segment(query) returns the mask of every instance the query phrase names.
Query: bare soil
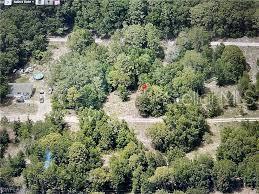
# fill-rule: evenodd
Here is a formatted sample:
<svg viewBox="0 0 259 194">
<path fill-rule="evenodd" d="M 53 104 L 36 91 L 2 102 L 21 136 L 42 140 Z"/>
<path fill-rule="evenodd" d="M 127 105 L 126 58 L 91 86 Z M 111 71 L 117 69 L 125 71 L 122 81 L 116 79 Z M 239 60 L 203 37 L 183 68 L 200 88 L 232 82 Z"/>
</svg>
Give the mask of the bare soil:
<svg viewBox="0 0 259 194">
<path fill-rule="evenodd" d="M 108 97 L 106 102 L 103 107 L 103 109 L 106 113 L 112 117 L 117 118 L 121 120 L 125 120 L 131 128 L 133 128 L 137 138 L 148 150 L 154 150 L 152 147 L 151 140 L 147 135 L 146 133 L 146 129 L 152 126 L 157 120 L 155 117 L 153 123 L 153 118 L 145 118 L 141 117 L 135 105 L 136 97 L 137 99 L 138 92 L 135 92 L 131 94 L 128 101 L 126 102 L 122 102 L 122 101 L 118 95 L 116 95 L 116 92 L 112 92 Z"/>
<path fill-rule="evenodd" d="M 215 160 L 216 156 L 216 153 L 217 149 L 219 146 L 221 141 L 220 138 L 220 130 L 224 128 L 225 127 L 239 125 L 238 123 L 217 123 L 213 124 L 210 124 L 210 132 L 209 130 L 211 137 L 211 143 L 207 143 L 203 142 L 198 148 L 193 151 L 186 154 L 186 155 L 189 159 L 193 159 L 198 156 L 203 154 L 208 155 L 214 158 Z"/>
<path fill-rule="evenodd" d="M 259 47 L 241 47 L 239 48 L 243 51 L 245 58 L 246 56 L 246 62 L 249 64 L 250 68 L 249 74 L 251 78 L 251 79 L 255 84 L 256 80 L 256 74 L 258 73 L 259 69 L 259 67 L 257 65 L 257 59 L 259 59 Z"/>
<path fill-rule="evenodd" d="M 132 93 L 129 97 L 129 99 L 127 102 L 123 102 L 120 98 L 116 93 L 117 92 L 111 92 L 107 98 L 106 102 L 103 107 L 103 109 L 106 113 L 107 114 L 113 117 L 124 117 L 128 116 L 135 117 L 141 117 L 135 105 L 136 97 L 137 99 L 138 92 L 136 92 Z"/>
<path fill-rule="evenodd" d="M 75 111 L 71 110 L 70 109 L 66 115 L 65 114 L 64 120 L 68 125 L 71 132 L 78 132 L 80 129 L 79 119 L 78 116 L 77 116 Z"/>
<path fill-rule="evenodd" d="M 257 191 L 255 190 L 250 189 L 252 188 L 244 188 L 238 191 L 232 192 L 232 194 L 257 194 Z M 221 192 L 217 191 L 215 192 L 209 194 L 224 194 Z"/>
</svg>

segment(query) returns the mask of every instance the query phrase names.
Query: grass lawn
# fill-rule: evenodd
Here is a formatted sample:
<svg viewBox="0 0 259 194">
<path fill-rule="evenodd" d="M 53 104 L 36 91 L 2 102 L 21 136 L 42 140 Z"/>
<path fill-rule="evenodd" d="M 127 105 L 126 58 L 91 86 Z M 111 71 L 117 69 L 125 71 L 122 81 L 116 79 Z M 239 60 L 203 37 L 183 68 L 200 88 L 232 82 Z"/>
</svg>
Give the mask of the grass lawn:
<svg viewBox="0 0 259 194">
<path fill-rule="evenodd" d="M 29 78 L 26 76 L 22 76 L 24 75 L 21 76 L 17 79 L 14 81 L 17 83 L 25 83 L 29 82 Z"/>
</svg>

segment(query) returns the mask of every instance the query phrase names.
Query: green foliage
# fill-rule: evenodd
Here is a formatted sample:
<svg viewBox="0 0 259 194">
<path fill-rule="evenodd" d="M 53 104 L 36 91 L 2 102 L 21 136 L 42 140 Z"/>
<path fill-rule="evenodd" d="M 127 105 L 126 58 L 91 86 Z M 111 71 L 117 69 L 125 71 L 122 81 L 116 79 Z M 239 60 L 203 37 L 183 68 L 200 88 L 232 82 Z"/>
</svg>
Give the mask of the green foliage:
<svg viewBox="0 0 259 194">
<path fill-rule="evenodd" d="M 170 194 L 168 192 L 162 189 L 163 190 L 158 190 L 154 193 L 157 194 Z"/>
<path fill-rule="evenodd" d="M 184 151 L 188 151 L 199 145 L 202 139 L 203 134 L 207 129 L 206 123 L 201 106 L 192 102 L 186 103 L 179 102 L 171 105 L 168 107 L 168 111 L 165 118 L 165 124 L 159 124 L 154 126 L 149 129 L 149 133 L 152 139 L 152 141 L 155 146 L 155 148 L 163 152 L 173 147 L 178 147 Z"/>
<path fill-rule="evenodd" d="M 249 187 L 256 188 L 257 184 L 258 175 L 257 174 L 257 169 L 256 169 L 258 165 L 258 155 L 252 155 L 254 156 L 249 156 L 246 158 L 245 158 L 243 162 L 239 164 L 239 171 L 244 183 L 244 185 Z"/>
<path fill-rule="evenodd" d="M 249 74 L 246 72 L 244 72 L 242 77 L 239 79 L 238 84 L 238 89 L 240 93 L 241 96 L 244 96 L 245 93 L 248 89 L 251 84 Z"/>
<path fill-rule="evenodd" d="M 204 190 L 206 189 L 200 188 L 190 188 L 192 189 L 188 189 L 186 192 L 186 194 L 205 194 L 208 193 Z"/>
<path fill-rule="evenodd" d="M 172 79 L 171 85 L 170 85 L 173 89 L 172 94 L 170 94 L 174 97 L 180 97 L 187 93 L 191 91 L 194 91 L 201 94 L 202 92 L 203 94 L 204 86 L 204 75 L 200 72 L 194 70 L 193 68 L 189 67 L 184 67 L 182 71 L 178 72 L 176 77 Z"/>
<path fill-rule="evenodd" d="M 7 132 L 7 130 L 2 130 L 4 131 L 0 131 L 0 158 L 2 158 L 4 154 L 9 142 L 10 142 L 9 136 Z"/>
<path fill-rule="evenodd" d="M 235 107 L 236 105 L 235 98 L 234 100 L 234 96 L 229 90 L 227 93 L 228 105 L 231 107 Z"/>
<path fill-rule="evenodd" d="M 212 31 L 214 36 L 227 37 L 229 36 L 234 37 L 240 37 L 246 35 L 244 34 L 250 35 L 256 33 L 254 14 L 256 10 L 255 1 L 243 2 L 241 1 L 237 3 L 230 1 L 227 2 L 223 1 L 219 1 L 215 2 L 215 1 L 210 0 L 205 2 L 202 2 L 190 9 L 190 16 L 192 25 L 197 26 L 201 26 L 208 30 Z M 240 16 L 245 15 L 245 22 Z"/>
<path fill-rule="evenodd" d="M 110 190 L 111 188 L 111 176 L 107 169 L 101 168 L 97 168 L 93 170 L 92 170 L 89 175 L 89 180 L 91 184 L 91 190 L 95 191 L 99 191 Z"/>
<path fill-rule="evenodd" d="M 251 154 L 255 154 L 257 148 L 258 128 L 258 123 L 254 123 L 250 124 L 244 125 L 240 127 L 236 127 L 224 128 L 221 133 L 221 144 L 218 149 L 217 152 L 217 158 L 219 159 L 223 159 L 230 160 L 236 163 L 239 163 L 243 161 L 245 157 L 246 157 Z"/>
<path fill-rule="evenodd" d="M 6 77 L 2 76 L 0 76 L 0 84 L 1 82 L 0 89 L 0 103 L 1 103 L 3 99 L 8 93 L 8 88 L 9 90 L 8 83 Z"/>
<path fill-rule="evenodd" d="M 235 177 L 237 173 L 237 171 L 235 163 L 229 160 L 221 160 L 217 162 L 216 162 L 214 167 L 213 170 L 213 176 L 215 181 L 215 185 L 216 189 L 222 192 L 231 192 L 235 187 L 236 189 L 236 182 Z"/>
<path fill-rule="evenodd" d="M 206 49 L 209 45 L 210 41 L 210 37 L 209 32 L 205 30 L 201 27 L 194 27 L 186 31 L 184 31 L 180 33 L 177 39 L 177 45 L 178 45 L 184 49 L 187 50 L 193 50 L 193 49 L 198 52 L 200 52 Z"/>
<path fill-rule="evenodd" d="M 257 73 L 256 76 L 256 82 L 255 87 L 257 96 L 259 96 L 259 73 Z"/>
<path fill-rule="evenodd" d="M 47 17 L 43 16 L 49 11 L 34 8 L 30 6 L 13 6 L 9 8 L 4 10 L 0 14 L 0 59 L 1 63 L 0 70 L 0 80 L 1 84 L 0 91 L 0 99 L 4 98 L 7 94 L 8 90 L 7 86 L 7 82 L 8 78 L 14 69 L 22 67 L 32 56 L 37 59 L 41 59 L 42 52 L 46 50 L 47 44 L 46 34 L 50 29 L 45 25 L 47 21 Z M 48 16 L 55 15 L 55 11 L 52 10 L 52 12 L 49 12 Z"/>
<path fill-rule="evenodd" d="M 124 85 L 119 85 L 118 88 L 119 95 L 122 100 L 123 101 L 127 101 L 128 99 L 129 93 Z"/>
<path fill-rule="evenodd" d="M 116 61 L 108 75 L 108 82 L 115 88 L 119 86 L 120 85 L 126 87 L 136 84 L 135 71 L 134 64 L 130 56 L 127 56 L 127 55 L 123 53 L 118 56 Z"/>
<path fill-rule="evenodd" d="M 72 51 L 75 51 L 81 53 L 90 45 L 94 42 L 94 41 L 91 34 L 88 30 L 82 29 L 76 29 L 70 34 L 68 44 Z"/>
<path fill-rule="evenodd" d="M 94 45 L 86 51 L 84 55 L 81 55 L 77 53 L 71 53 L 64 57 L 60 62 L 54 66 L 51 72 L 53 73 L 51 83 L 56 85 L 55 91 L 56 91 L 54 95 L 60 105 L 60 106 L 73 108 L 84 107 L 90 107 L 99 108 L 102 104 L 105 99 L 108 88 L 106 79 L 107 63 L 104 62 L 106 57 L 106 49 L 95 45 Z"/>
<path fill-rule="evenodd" d="M 246 71 L 240 79 L 238 83 L 238 88 L 241 96 L 245 99 L 248 109 L 252 110 L 256 110 L 257 108 L 257 103 L 256 105 L 257 97 L 258 97 L 256 91 L 256 86 L 254 86 L 251 82 L 249 75 Z"/>
<path fill-rule="evenodd" d="M 85 142 L 74 142 L 68 149 L 68 155 L 69 167 L 78 173 L 85 173 L 92 169 L 100 166 L 100 154 L 97 148 L 91 147 L 92 146 L 93 146 L 91 141 L 87 142 L 87 140 L 83 141 Z"/>
<path fill-rule="evenodd" d="M 23 170 L 26 166 L 25 157 L 24 153 L 20 152 L 17 154 L 18 155 L 12 158 L 9 158 L 9 165 L 11 169 L 12 167 L 12 176 L 15 177 L 20 176 Z"/>
<path fill-rule="evenodd" d="M 222 109 L 219 103 L 219 99 L 217 97 L 214 93 L 209 93 L 207 97 L 207 102 L 206 109 L 208 117 L 213 118 L 211 117 L 216 117 L 222 114 Z"/>
<path fill-rule="evenodd" d="M 52 190 L 54 186 L 56 191 L 72 191 L 77 192 L 86 191 L 90 182 L 87 180 L 89 179 L 88 175 L 90 171 L 101 166 L 100 152 L 99 149 L 96 147 L 94 141 L 89 137 L 77 135 L 76 136 L 66 133 L 62 134 L 56 133 L 51 133 L 43 137 L 38 140 L 29 152 L 31 157 L 33 158 L 31 165 L 25 169 L 23 174 L 25 178 L 25 183 L 27 184 L 28 188 L 34 191 L 45 191 L 49 189 Z M 45 160 L 46 149 L 51 152 L 51 162 L 49 167 L 43 167 L 43 163 Z"/>
<path fill-rule="evenodd" d="M 185 65 L 184 66 L 192 67 L 195 71 L 200 72 L 204 74 L 204 77 L 208 78 L 210 75 L 212 71 L 212 69 L 211 65 L 208 60 L 204 57 L 203 58 L 202 54 L 193 50 L 189 51 L 187 51 L 181 60 L 181 63 Z"/>
<path fill-rule="evenodd" d="M 256 91 L 254 85 L 251 85 L 246 91 L 244 97 L 246 101 L 247 106 L 249 110 L 256 110 L 257 108 L 257 96 Z"/>
<path fill-rule="evenodd" d="M 135 143 L 131 142 L 117 155 L 114 155 L 111 159 L 109 167 L 111 175 L 111 180 L 113 187 L 117 192 L 122 190 L 126 192 L 128 190 L 132 187 L 133 192 L 138 192 L 143 191 L 147 183 L 146 181 L 149 174 L 152 174 L 157 167 L 165 165 L 165 162 L 161 155 L 155 153 L 147 152 L 143 152 Z"/>
<path fill-rule="evenodd" d="M 245 58 L 242 52 L 239 47 L 235 46 L 226 46 L 223 52 L 221 57 L 217 62 L 216 72 L 218 80 L 218 84 L 221 85 L 231 84 L 236 83 L 246 69 L 246 65 Z"/>
<path fill-rule="evenodd" d="M 164 57 L 163 49 L 160 45 L 160 31 L 155 28 L 152 24 L 147 24 L 144 26 L 138 25 L 134 25 L 126 26 L 121 30 L 116 32 L 113 36 L 109 54 L 113 64 L 107 76 L 108 78 L 108 83 L 115 89 L 119 89 L 120 96 L 124 98 L 126 91 L 122 92 L 120 91 L 127 89 L 127 90 L 134 89 L 138 88 L 139 81 L 146 75 L 151 72 L 156 67 L 155 59 L 156 57 L 160 58 Z"/>
<path fill-rule="evenodd" d="M 220 59 L 224 51 L 225 47 L 225 46 L 222 42 L 219 46 L 218 44 L 214 50 L 213 55 L 213 61 L 215 62 L 219 59 Z"/>
<path fill-rule="evenodd" d="M 168 150 L 166 153 L 167 159 L 168 159 L 168 163 L 171 164 L 176 160 L 180 158 L 186 157 L 184 156 L 187 154 L 180 149 L 176 147 L 176 148 Z"/>
<path fill-rule="evenodd" d="M 140 24 L 144 23 L 146 15 L 147 15 L 147 1 L 145 0 L 130 0 L 129 3 L 129 8 L 127 13 L 128 15 L 128 20 L 130 24 Z"/>
<path fill-rule="evenodd" d="M 152 116 L 157 117 L 162 115 L 165 113 L 167 104 L 168 102 L 168 95 L 164 89 L 158 86 L 152 85 L 154 86 L 148 86 L 147 90 L 144 91 L 137 97 L 136 102 L 136 106 L 138 109 L 141 115 L 145 117 L 150 116 Z"/>
<path fill-rule="evenodd" d="M 237 3 L 220 1 L 219 2 L 209 1 L 204 2 L 196 1 L 182 1 L 178 0 L 174 1 L 166 1 L 159 0 L 155 2 L 143 0 L 131 0 L 127 1 L 123 0 L 117 1 L 112 0 L 84 1 L 73 1 L 72 5 L 63 7 L 70 7 L 74 11 L 76 24 L 82 28 L 94 30 L 99 34 L 110 34 L 119 28 L 123 28 L 123 24 L 140 24 L 151 23 L 163 32 L 163 37 L 175 37 L 184 29 L 193 26 L 200 26 L 213 32 L 213 36 L 228 37 L 240 37 L 246 35 L 254 35 L 256 32 L 256 7 L 253 1 L 247 3 L 241 2 Z M 241 16 L 245 16 L 245 18 L 241 20 Z M 68 16 L 73 14 L 66 10 L 69 13 Z"/>
<path fill-rule="evenodd" d="M 251 124 L 236 128 L 226 128 L 222 133 L 222 140 L 217 152 L 217 160 L 215 167 L 212 158 L 200 157 L 191 161 L 185 158 L 185 152 L 193 149 L 200 144 L 207 129 L 204 113 L 201 105 L 193 103 L 193 90 L 201 95 L 204 91 L 204 80 L 216 73 L 220 85 L 236 83 L 246 68 L 245 59 L 240 49 L 234 46 L 220 46 L 213 52 L 209 45 L 212 36 L 234 37 L 255 34 L 257 25 L 255 15 L 254 2 L 241 2 L 176 0 L 172 1 L 120 0 L 69 0 L 57 7 L 40 7 L 16 6 L 4 9 L 0 14 L 0 99 L 6 96 L 8 78 L 14 68 L 19 68 L 32 57 L 41 60 L 44 56 L 43 51 L 47 48 L 46 34 L 59 35 L 65 33 L 65 24 L 71 26 L 75 20 L 76 25 L 69 39 L 71 50 L 76 52 L 67 54 L 59 63 L 52 67 L 50 84 L 55 87 L 53 107 L 58 110 L 44 120 L 37 123 L 28 120 L 25 124 L 18 121 L 14 122 L 12 127 L 18 140 L 22 143 L 32 164 L 25 166 L 25 155 L 21 153 L 14 157 L 0 160 L 0 185 L 7 188 L 13 184 L 11 178 L 22 174 L 27 188 L 36 193 L 85 193 L 110 190 L 138 193 L 173 193 L 209 193 L 213 188 L 213 183 L 219 191 L 229 192 L 235 188 L 236 179 L 238 175 L 246 186 L 256 187 L 256 152 L 258 148 L 258 124 Z M 134 134 L 125 122 L 120 122 L 112 119 L 99 110 L 105 100 L 108 91 L 117 89 L 121 98 L 127 101 L 129 90 L 134 90 L 144 83 L 150 84 L 147 90 L 142 92 L 137 100 L 136 105 L 143 116 L 161 116 L 167 111 L 164 123 L 158 124 L 148 130 L 155 148 L 166 153 L 167 162 L 162 154 L 145 151 L 142 145 L 138 143 Z M 159 41 L 163 37 L 175 37 L 180 33 L 177 43 L 177 57 L 174 64 L 163 65 L 161 61 L 165 56 Z M 250 109 L 254 109 L 258 94 L 258 83 L 255 88 L 245 74 L 239 81 L 239 88 Z M 80 131 L 76 133 L 67 132 L 62 113 L 61 108 L 72 108 L 78 110 L 80 119 Z M 108 48 L 95 45 L 91 35 L 113 35 L 111 43 Z M 210 117 L 219 115 L 220 110 L 216 97 L 212 95 L 213 99 L 208 108 Z M 101 157 L 107 151 L 116 151 L 109 162 L 108 167 L 102 167 Z M 1 156 L 9 141 L 7 131 L 0 132 Z M 46 149 L 52 153 L 50 167 L 44 167 Z M 234 97 L 228 94 L 228 103 L 232 107 Z M 181 102 L 182 98 L 188 102 Z M 168 103 L 175 103 L 167 107 Z"/>
<path fill-rule="evenodd" d="M 177 190 L 186 191 L 189 187 L 189 189 L 200 188 L 204 188 L 204 193 L 210 191 L 212 184 L 212 175 L 213 161 L 211 158 L 203 157 L 203 156 L 199 158 L 192 161 L 184 158 L 176 160 L 171 166 L 165 166 L 157 168 L 153 176 L 149 178 L 150 183 L 154 188 L 167 190 L 168 191 L 172 191 Z"/>
<path fill-rule="evenodd" d="M 132 131 L 130 130 L 125 122 L 121 122 L 114 120 L 113 120 L 106 115 L 103 111 L 99 111 L 91 109 L 84 109 L 79 113 L 80 119 L 81 133 L 92 138 L 98 147 L 102 150 L 107 150 L 125 147 L 128 143 L 132 141 L 136 141 L 136 140 Z"/>
</svg>

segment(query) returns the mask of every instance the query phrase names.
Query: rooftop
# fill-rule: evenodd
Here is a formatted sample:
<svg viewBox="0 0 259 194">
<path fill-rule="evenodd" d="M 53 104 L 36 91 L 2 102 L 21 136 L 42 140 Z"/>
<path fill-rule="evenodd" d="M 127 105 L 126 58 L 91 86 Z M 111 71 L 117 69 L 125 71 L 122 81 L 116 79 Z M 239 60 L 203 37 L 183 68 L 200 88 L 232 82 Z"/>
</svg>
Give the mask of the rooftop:
<svg viewBox="0 0 259 194">
<path fill-rule="evenodd" d="M 27 93 L 31 95 L 33 90 L 33 84 L 31 83 L 9 83 L 10 93 L 11 94 L 13 95 L 18 93 L 22 93 L 26 94 Z"/>
</svg>

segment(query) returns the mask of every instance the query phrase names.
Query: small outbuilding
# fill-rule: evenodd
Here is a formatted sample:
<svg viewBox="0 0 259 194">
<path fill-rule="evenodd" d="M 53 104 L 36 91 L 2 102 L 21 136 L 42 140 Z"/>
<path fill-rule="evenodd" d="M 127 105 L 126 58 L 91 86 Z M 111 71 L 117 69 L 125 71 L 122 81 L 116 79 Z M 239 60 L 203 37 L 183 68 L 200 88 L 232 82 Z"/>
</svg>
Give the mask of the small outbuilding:
<svg viewBox="0 0 259 194">
<path fill-rule="evenodd" d="M 21 99 L 21 98 L 25 100 L 31 98 L 33 93 L 33 84 L 31 83 L 10 83 L 8 84 L 9 86 L 9 95 L 8 93 L 7 97 L 12 97 Z"/>
</svg>

